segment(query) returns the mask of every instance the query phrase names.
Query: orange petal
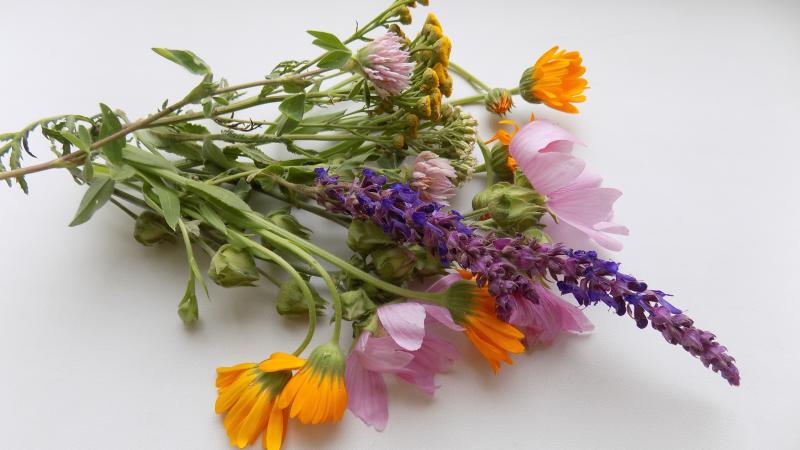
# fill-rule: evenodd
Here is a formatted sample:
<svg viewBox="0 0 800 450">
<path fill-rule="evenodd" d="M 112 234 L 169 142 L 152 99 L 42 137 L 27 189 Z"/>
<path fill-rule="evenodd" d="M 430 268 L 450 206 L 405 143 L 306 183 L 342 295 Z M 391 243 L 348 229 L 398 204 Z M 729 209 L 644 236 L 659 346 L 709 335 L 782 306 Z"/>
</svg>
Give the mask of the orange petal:
<svg viewBox="0 0 800 450">
<path fill-rule="evenodd" d="M 301 367 L 305 364 L 305 359 L 290 354 L 280 353 L 274 353 L 266 360 L 259 364 L 260 369 L 265 372 L 272 372 L 297 369 Z"/>
</svg>

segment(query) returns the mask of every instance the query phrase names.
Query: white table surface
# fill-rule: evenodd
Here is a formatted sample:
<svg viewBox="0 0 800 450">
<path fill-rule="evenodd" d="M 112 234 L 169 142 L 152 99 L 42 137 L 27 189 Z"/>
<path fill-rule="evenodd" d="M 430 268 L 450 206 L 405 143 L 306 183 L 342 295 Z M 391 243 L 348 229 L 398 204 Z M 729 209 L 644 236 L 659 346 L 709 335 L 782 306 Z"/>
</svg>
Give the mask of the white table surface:
<svg viewBox="0 0 800 450">
<path fill-rule="evenodd" d="M 798 208 L 798 157 L 800 42 L 800 3 L 793 1 L 584 1 L 561 2 L 432 0 L 433 7 L 454 42 L 453 58 L 491 84 L 514 85 L 524 67 L 554 43 L 583 52 L 591 87 L 580 115 L 572 116 L 522 104 L 512 117 L 523 121 L 531 111 L 560 123 L 590 145 L 577 153 L 625 194 L 617 203 L 617 220 L 633 230 L 618 256 L 625 270 L 672 294 L 702 328 L 713 330 L 738 360 L 743 386 L 735 389 L 652 330 L 641 330 L 600 306 L 587 312 L 598 328 L 590 337 L 563 337 L 553 346 L 519 358 L 496 377 L 463 341 L 464 359 L 438 380 L 442 386 L 433 400 L 405 385 L 392 384 L 389 427 L 378 434 L 349 413 L 338 426 L 290 426 L 285 449 L 697 448 L 702 449 L 800 448 L 797 330 Z M 187 276 L 182 247 L 144 248 L 131 239 L 131 220 L 110 206 L 79 228 L 66 227 L 83 193 L 63 171 L 30 176 L 31 195 L 0 187 L 0 273 L 4 282 L 0 295 L 0 449 L 223 449 L 229 447 L 219 418 L 214 415 L 214 369 L 292 348 L 304 333 L 303 326 L 276 316 L 271 287 L 227 290 L 211 286 L 212 301 L 200 299 L 201 324 L 193 329 L 184 328 L 175 313 Z M 11 132 L 38 117 L 65 112 L 94 114 L 100 100 L 137 118 L 187 91 L 196 79 L 148 50 L 154 46 L 192 49 L 232 82 L 256 80 L 281 59 L 315 56 L 305 29 L 325 29 L 343 35 L 387 3 L 372 1 L 216 2 L 201 0 L 116 2 L 95 0 L 76 2 L 2 0 L 0 129 Z M 319 226 L 316 241 L 343 251 L 342 234 Z M 487 134 L 494 119 L 476 109 Z M 470 94 L 468 87 L 458 84 L 456 96 Z M 34 150 L 47 159 L 46 147 Z"/>
</svg>

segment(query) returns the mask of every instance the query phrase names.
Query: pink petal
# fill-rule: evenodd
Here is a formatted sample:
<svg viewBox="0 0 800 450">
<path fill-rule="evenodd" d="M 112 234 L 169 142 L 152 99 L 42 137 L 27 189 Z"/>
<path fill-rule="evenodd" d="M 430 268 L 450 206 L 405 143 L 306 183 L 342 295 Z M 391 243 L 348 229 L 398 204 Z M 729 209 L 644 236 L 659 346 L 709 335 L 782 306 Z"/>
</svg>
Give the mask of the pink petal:
<svg viewBox="0 0 800 450">
<path fill-rule="evenodd" d="M 550 308 L 558 318 L 559 326 L 561 330 L 574 333 L 585 333 L 593 330 L 594 326 L 588 318 L 584 314 L 582 310 L 568 302 L 550 290 L 537 284 L 534 288 L 539 296 L 541 302 L 543 299 L 546 307 Z"/>
<path fill-rule="evenodd" d="M 519 155 L 512 154 L 516 161 L 519 168 L 537 191 L 545 196 L 570 184 L 584 171 L 585 165 L 584 161 L 569 154 L 563 153 L 541 153 L 523 152 Z"/>
<path fill-rule="evenodd" d="M 420 350 L 414 352 L 414 358 L 410 364 L 406 367 L 404 372 L 398 373 L 398 377 L 416 386 L 421 390 L 429 395 L 433 395 L 434 391 L 438 387 L 435 383 L 435 375 L 450 368 L 459 355 L 457 349 L 449 342 L 443 339 L 433 335 L 428 335 L 425 339 L 424 343 Z"/>
<path fill-rule="evenodd" d="M 345 383 L 348 394 L 348 409 L 368 425 L 379 431 L 385 430 L 388 420 L 388 394 L 386 385 L 382 375 L 378 373 L 369 371 L 360 365 L 356 356 L 352 352 L 347 360 L 345 374 Z"/>
<path fill-rule="evenodd" d="M 516 153 L 527 152 L 561 152 L 568 153 L 572 151 L 572 147 L 574 143 L 582 144 L 581 142 L 568 132 L 562 128 L 547 120 L 535 120 L 524 126 L 517 132 L 511 142 L 509 149 L 515 159 L 517 158 Z"/>
<path fill-rule="evenodd" d="M 596 224 L 592 227 L 596 230 L 608 233 L 623 235 L 629 235 L 629 229 L 625 226 L 608 222 L 600 222 Z"/>
<path fill-rule="evenodd" d="M 451 285 L 458 281 L 463 279 L 459 273 L 454 272 L 446 275 L 440 278 L 434 282 L 431 286 L 426 289 L 426 291 L 431 292 L 438 292 L 447 289 Z"/>
<path fill-rule="evenodd" d="M 414 302 L 405 302 L 403 303 L 388 304 L 378 308 L 377 312 L 381 323 L 393 340 L 401 347 L 408 350 L 416 350 L 420 348 L 425 335 L 425 331 L 424 327 L 426 315 L 425 309 L 421 304 Z"/>
<path fill-rule="evenodd" d="M 611 188 L 589 188 L 576 190 L 565 190 L 551 196 L 548 200 L 548 205 L 559 219 L 568 217 L 573 221 L 577 221 L 592 228 L 596 223 L 605 222 L 613 216 L 613 203 L 623 194 L 619 190 Z"/>
<path fill-rule="evenodd" d="M 414 358 L 412 354 L 401 349 L 392 338 L 387 336 L 379 337 L 374 337 L 368 332 L 362 333 L 352 351 L 356 352 L 360 363 L 365 369 L 376 372 L 387 373 L 396 373 L 402 371 Z"/>
<path fill-rule="evenodd" d="M 425 310 L 430 318 L 432 318 L 453 331 L 462 331 L 465 329 L 454 322 L 451 314 L 447 308 L 438 305 L 428 304 L 423 304 Z"/>
</svg>

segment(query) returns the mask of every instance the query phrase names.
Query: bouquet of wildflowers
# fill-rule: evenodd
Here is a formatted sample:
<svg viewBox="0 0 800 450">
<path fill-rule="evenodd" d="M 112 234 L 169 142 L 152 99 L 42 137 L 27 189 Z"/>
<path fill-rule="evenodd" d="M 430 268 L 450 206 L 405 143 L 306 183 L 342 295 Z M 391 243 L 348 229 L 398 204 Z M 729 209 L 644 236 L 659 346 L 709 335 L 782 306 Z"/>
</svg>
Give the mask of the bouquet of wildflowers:
<svg viewBox="0 0 800 450">
<path fill-rule="evenodd" d="M 622 192 L 608 187 L 571 152 L 578 139 L 552 122 L 533 118 L 523 126 L 503 119 L 494 137 L 478 137 L 476 119 L 461 106 L 480 105 L 501 119 L 513 106 L 524 102 L 576 114 L 587 84 L 580 54 L 555 47 L 544 53 L 511 89 L 490 87 L 450 60 L 451 41 L 433 13 L 413 35 L 411 9 L 428 1 L 398 0 L 345 38 L 322 31 L 308 31 L 321 53 L 312 59 L 280 62 L 261 79 L 234 85 L 216 76 L 201 58 L 187 50 L 157 48 L 153 51 L 197 75 L 200 82 L 176 103 L 165 103 L 148 117 L 132 121 L 120 110 L 101 104 L 98 113 L 52 116 L 34 122 L 19 131 L 0 135 L 0 178 L 28 192 L 28 175 L 51 169 L 66 169 L 86 191 L 70 226 L 86 223 L 99 208 L 111 204 L 133 220 L 134 238 L 145 246 L 181 243 L 188 262 L 188 282 L 176 310 L 184 323 L 199 320 L 197 288 L 206 293 L 206 278 L 223 287 L 243 287 L 265 282 L 277 285 L 276 308 L 281 315 L 307 317 L 308 331 L 296 349 L 265 349 L 266 359 L 217 368 L 217 409 L 232 445 L 242 448 L 261 440 L 264 449 L 280 449 L 289 419 L 311 424 L 340 421 L 347 409 L 370 426 L 382 431 L 388 420 L 387 376 L 394 376 L 433 396 L 436 374 L 446 370 L 460 357 L 453 343 L 463 333 L 495 373 L 534 344 L 549 344 L 562 333 L 584 333 L 594 328 L 581 309 L 601 304 L 643 329 L 652 327 L 670 344 L 678 345 L 733 385 L 739 385 L 739 372 L 726 348 L 666 299 L 670 296 L 619 270 L 619 264 L 600 256 L 596 249 L 621 250 L 615 235 L 627 235 L 627 228 L 613 222 L 613 204 Z M 312 230 L 295 218 L 296 209 L 315 214 L 346 230 L 350 256 L 336 255 L 308 240 Z M 472 211 L 452 210 L 448 201 L 476 174 L 485 174 L 485 188 L 472 199 Z M 54 160 L 25 166 L 22 159 L 34 153 L 28 140 L 38 130 L 49 141 Z M 477 93 L 453 99 L 453 76 L 462 77 Z M 268 195 L 284 204 L 280 209 L 259 210 L 253 198 Z M 277 104 L 277 117 L 255 117 L 247 111 L 264 104 Z M 331 334 L 326 344 L 307 349 L 316 332 Z M 210 255 L 209 267 L 203 271 L 195 258 L 196 251 Z M 319 319 L 331 309 L 331 330 Z"/>
</svg>

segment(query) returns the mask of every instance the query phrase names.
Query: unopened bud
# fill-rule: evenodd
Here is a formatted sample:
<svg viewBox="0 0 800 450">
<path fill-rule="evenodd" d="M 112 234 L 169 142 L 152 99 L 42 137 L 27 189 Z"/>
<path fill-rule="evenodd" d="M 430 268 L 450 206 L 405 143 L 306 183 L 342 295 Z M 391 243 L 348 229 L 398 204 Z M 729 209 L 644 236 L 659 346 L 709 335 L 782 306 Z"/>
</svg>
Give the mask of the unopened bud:
<svg viewBox="0 0 800 450">
<path fill-rule="evenodd" d="M 408 250 L 402 247 L 390 247 L 388 248 L 382 248 L 377 250 L 372 253 L 372 260 L 374 264 L 376 273 L 382 278 L 386 280 L 399 281 L 406 279 L 410 274 L 416 263 L 416 258 L 414 254 Z"/>
<path fill-rule="evenodd" d="M 308 302 L 304 295 L 303 290 L 298 281 L 293 278 L 291 278 L 282 284 L 277 295 L 276 308 L 277 312 L 282 315 L 308 315 Z M 325 309 L 327 303 L 316 291 L 310 284 L 304 282 L 310 291 L 315 305 L 315 310 L 318 313 Z"/>
<path fill-rule="evenodd" d="M 487 94 L 485 100 L 485 107 L 490 112 L 503 116 L 513 107 L 513 101 L 511 93 L 508 89 L 500 88 L 493 88 Z"/>
<path fill-rule="evenodd" d="M 163 217 L 158 214 L 151 211 L 144 211 L 136 218 L 134 232 L 134 238 L 140 243 L 146 246 L 150 246 L 155 245 L 161 242 L 170 242 L 174 240 L 174 235 L 172 231 L 168 226 Z"/>
<path fill-rule="evenodd" d="M 343 318 L 349 321 L 354 321 L 359 320 L 374 312 L 376 308 L 374 303 L 363 289 L 355 289 L 357 290 L 348 291 L 341 294 Z"/>
<path fill-rule="evenodd" d="M 393 244 L 393 242 L 380 227 L 371 222 L 360 220 L 353 220 L 348 229 L 347 243 L 350 249 L 362 255 L 366 255 L 378 248 Z"/>
<path fill-rule="evenodd" d="M 267 215 L 267 220 L 287 231 L 288 231 L 297 236 L 307 239 L 311 235 L 311 230 L 299 223 L 299 221 L 292 215 L 290 213 L 288 209 L 280 209 Z"/>
<path fill-rule="evenodd" d="M 210 278 L 217 284 L 224 287 L 245 286 L 250 286 L 259 279 L 259 274 L 253 257 L 248 251 L 234 247 L 229 244 L 225 244 L 219 248 L 217 252 L 213 257 L 211 261 L 208 273 Z"/>
</svg>

